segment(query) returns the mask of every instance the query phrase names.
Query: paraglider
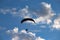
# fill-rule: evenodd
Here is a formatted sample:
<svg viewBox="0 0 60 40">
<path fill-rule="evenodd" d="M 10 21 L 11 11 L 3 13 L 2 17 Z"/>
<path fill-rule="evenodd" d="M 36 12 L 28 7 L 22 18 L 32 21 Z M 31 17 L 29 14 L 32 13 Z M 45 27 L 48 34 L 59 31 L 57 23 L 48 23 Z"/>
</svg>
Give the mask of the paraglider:
<svg viewBox="0 0 60 40">
<path fill-rule="evenodd" d="M 31 18 L 26 18 L 22 20 L 21 23 L 22 23 L 26 21 L 33 21 L 35 24 L 35 21 Z"/>
<path fill-rule="evenodd" d="M 35 24 L 35 21 L 31 18 L 25 18 L 20 22 L 22 23 L 26 21 L 33 21 Z M 28 33 L 28 29 L 24 29 L 27 31 Z"/>
</svg>

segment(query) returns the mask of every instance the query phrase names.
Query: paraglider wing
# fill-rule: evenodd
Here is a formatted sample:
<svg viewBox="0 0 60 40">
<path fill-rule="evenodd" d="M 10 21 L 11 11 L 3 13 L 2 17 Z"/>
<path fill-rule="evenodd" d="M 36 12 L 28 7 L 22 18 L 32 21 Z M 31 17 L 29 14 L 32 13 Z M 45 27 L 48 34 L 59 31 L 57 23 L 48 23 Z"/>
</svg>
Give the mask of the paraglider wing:
<svg viewBox="0 0 60 40">
<path fill-rule="evenodd" d="M 35 24 L 35 21 L 31 18 L 26 18 L 22 20 L 21 23 L 22 23 L 29 20 L 29 21 L 33 21 Z"/>
</svg>

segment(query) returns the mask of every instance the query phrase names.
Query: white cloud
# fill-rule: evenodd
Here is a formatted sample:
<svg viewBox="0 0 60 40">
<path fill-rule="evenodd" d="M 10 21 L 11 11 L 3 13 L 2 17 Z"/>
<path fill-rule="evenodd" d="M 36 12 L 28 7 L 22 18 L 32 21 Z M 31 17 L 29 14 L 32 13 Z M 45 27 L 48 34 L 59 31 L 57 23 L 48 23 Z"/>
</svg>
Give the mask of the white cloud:
<svg viewBox="0 0 60 40">
<path fill-rule="evenodd" d="M 13 30 L 13 32 L 18 33 L 18 28 L 15 27 Z"/>
<path fill-rule="evenodd" d="M 28 13 L 28 6 L 27 6 L 20 11 L 23 13 Z"/>
<path fill-rule="evenodd" d="M 10 40 L 46 40 L 40 37 L 36 37 L 35 33 L 25 31 L 25 30 L 20 31 L 16 30 L 19 29 L 15 27 L 13 30 L 9 30 L 10 34 L 12 35 L 12 39 Z M 18 31 L 17 33 L 15 32 Z M 14 34 L 13 35 L 13 33 L 14 33 Z"/>
<path fill-rule="evenodd" d="M 43 2 L 41 3 L 45 8 L 49 8 L 50 9 L 51 8 L 51 4 L 45 3 L 47 2 Z"/>
<path fill-rule="evenodd" d="M 24 30 L 20 31 L 23 33 L 26 33 L 26 31 Z"/>
<path fill-rule="evenodd" d="M 18 28 L 16 26 L 13 30 L 9 30 L 5 32 L 10 33 L 15 34 L 13 33 L 18 33 Z"/>
<path fill-rule="evenodd" d="M 0 13 L 7 14 L 9 11 L 10 13 L 10 9 L 0 9 Z"/>
<path fill-rule="evenodd" d="M 53 22 L 49 19 L 47 19 L 47 24 L 49 24 Z"/>
<path fill-rule="evenodd" d="M 10 12 L 9 10 L 10 14 L 15 15 L 18 13 L 17 10 L 17 8 L 11 8 Z"/>
<path fill-rule="evenodd" d="M 52 22 L 50 18 L 51 18 L 55 15 L 51 7 L 51 4 L 50 4 L 43 2 L 41 4 L 41 9 L 39 13 L 37 11 L 36 13 L 38 17 L 39 15 L 39 17 L 35 19 L 36 23 L 44 22 L 45 21 L 49 24 L 51 22 Z"/>
<path fill-rule="evenodd" d="M 37 37 L 36 40 L 46 40 L 39 37 Z"/>
<path fill-rule="evenodd" d="M 12 38 L 12 40 L 19 40 L 19 37 L 18 36 L 14 36 L 16 37 Z"/>
<path fill-rule="evenodd" d="M 60 28 L 60 16 L 58 17 L 54 20 L 54 24 L 53 24 L 52 28 L 59 30 Z"/>
<path fill-rule="evenodd" d="M 19 12 L 21 17 L 26 18 L 30 18 L 34 15 L 31 14 L 33 14 L 29 8 L 30 7 L 26 5 L 25 8 L 21 9 Z"/>
</svg>

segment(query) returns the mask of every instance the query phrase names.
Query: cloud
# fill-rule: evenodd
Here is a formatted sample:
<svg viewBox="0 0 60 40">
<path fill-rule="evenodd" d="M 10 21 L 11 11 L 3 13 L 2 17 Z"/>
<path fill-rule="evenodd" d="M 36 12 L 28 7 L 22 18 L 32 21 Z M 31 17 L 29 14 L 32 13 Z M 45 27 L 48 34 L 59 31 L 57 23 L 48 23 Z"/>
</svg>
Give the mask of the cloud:
<svg viewBox="0 0 60 40">
<path fill-rule="evenodd" d="M 16 26 L 13 30 L 9 30 L 6 32 L 12 35 L 12 39 L 10 40 L 46 40 L 40 37 L 36 37 L 35 33 L 29 32 L 28 32 L 24 30 L 19 31 L 17 27 Z"/>
<path fill-rule="evenodd" d="M 31 17 L 31 13 L 29 9 L 29 6 L 27 5 L 23 8 L 18 8 L 20 9 L 16 8 L 7 8 L 3 9 L 3 8 L 0 9 L 0 13 L 6 14 L 10 14 L 15 16 L 24 17 L 22 18 Z"/>
<path fill-rule="evenodd" d="M 40 16 L 34 20 L 36 20 L 36 23 L 42 22 L 46 21 L 44 22 L 48 22 L 46 23 L 48 24 L 52 22 L 50 18 L 52 18 L 55 14 L 52 9 L 51 6 L 52 5 L 45 2 L 42 2 L 41 5 L 41 10 L 38 12 L 36 12 L 37 16 Z"/>
<path fill-rule="evenodd" d="M 38 40 L 46 40 L 39 37 L 35 39 Z"/>
<path fill-rule="evenodd" d="M 54 21 L 53 26 L 52 24 L 52 28 L 59 30 L 60 28 L 60 16 L 58 16 Z"/>
<path fill-rule="evenodd" d="M 4 14 L 4 15 L 8 14 L 12 14 L 13 15 L 17 13 L 17 8 L 7 8 L 3 9 L 5 8 L 0 8 L 0 13 Z"/>
<path fill-rule="evenodd" d="M 1 7 L 0 12 L 1 13 L 6 14 L 10 12 L 10 9 L 2 9 Z"/>
<path fill-rule="evenodd" d="M 24 18 L 31 18 L 32 16 L 31 12 L 29 10 L 29 6 L 26 5 L 25 8 L 22 9 L 18 12 L 22 14 L 20 16 Z"/>
<path fill-rule="evenodd" d="M 49 24 L 53 22 L 49 19 L 47 19 L 47 24 Z"/>
<path fill-rule="evenodd" d="M 13 30 L 9 30 L 5 32 L 9 33 L 13 33 L 11 34 L 18 33 L 18 28 L 15 27 Z"/>
</svg>

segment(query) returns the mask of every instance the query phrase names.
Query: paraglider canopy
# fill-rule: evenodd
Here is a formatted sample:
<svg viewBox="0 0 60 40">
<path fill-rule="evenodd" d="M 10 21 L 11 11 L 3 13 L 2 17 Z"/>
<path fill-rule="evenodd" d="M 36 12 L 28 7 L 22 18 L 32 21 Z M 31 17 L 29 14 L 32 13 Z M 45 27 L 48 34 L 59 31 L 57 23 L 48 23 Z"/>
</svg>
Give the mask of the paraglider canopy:
<svg viewBox="0 0 60 40">
<path fill-rule="evenodd" d="M 25 18 L 20 22 L 22 23 L 26 21 L 33 21 L 35 24 L 35 21 L 31 18 Z"/>
</svg>

